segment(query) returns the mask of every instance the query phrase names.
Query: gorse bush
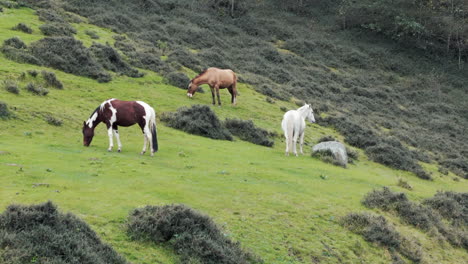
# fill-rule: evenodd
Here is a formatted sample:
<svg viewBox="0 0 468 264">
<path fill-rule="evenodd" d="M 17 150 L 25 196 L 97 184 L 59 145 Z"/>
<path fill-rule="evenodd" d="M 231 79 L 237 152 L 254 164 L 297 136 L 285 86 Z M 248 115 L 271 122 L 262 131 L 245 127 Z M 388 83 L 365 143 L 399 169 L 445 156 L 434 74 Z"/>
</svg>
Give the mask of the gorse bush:
<svg viewBox="0 0 468 264">
<path fill-rule="evenodd" d="M 224 127 L 216 115 L 209 106 L 203 105 L 194 105 L 190 107 L 181 107 L 176 112 L 170 113 L 163 113 L 160 120 L 164 122 L 170 127 L 178 129 L 188 133 L 202 136 L 214 139 L 229 140 L 233 140 L 232 136 L 228 130 Z"/>
<path fill-rule="evenodd" d="M 18 24 L 14 27 L 12 29 L 14 30 L 21 31 L 25 33 L 31 34 L 34 31 L 31 28 L 24 23 L 20 23 Z"/>
<path fill-rule="evenodd" d="M 39 73 L 39 71 L 35 70 L 29 70 L 27 71 L 29 75 L 35 78 Z"/>
<path fill-rule="evenodd" d="M 122 264 L 128 262 L 110 247 L 102 242 L 93 230 L 84 222 L 72 214 L 61 214 L 51 202 L 41 204 L 28 206 L 16 205 L 10 205 L 0 216 L 0 250 L 2 253 L 0 257 L 0 262 L 16 264 L 25 263 L 68 263 L 72 264 L 91 263 L 102 264 L 109 263 Z"/>
<path fill-rule="evenodd" d="M 181 72 L 171 72 L 166 75 L 165 76 L 169 84 L 182 89 L 187 89 L 190 80 L 187 76 L 187 75 Z"/>
<path fill-rule="evenodd" d="M 5 80 L 3 84 L 5 90 L 11 93 L 15 94 L 19 94 L 20 90 L 19 92 L 18 84 L 15 82 L 11 80 Z"/>
<path fill-rule="evenodd" d="M 147 240 L 159 243 L 169 242 L 180 256 L 182 263 L 231 264 L 261 263 L 262 261 L 256 257 L 242 249 L 239 243 L 231 241 L 209 217 L 198 212 L 184 205 L 168 205 L 164 206 L 147 206 L 143 208 L 134 210 L 130 213 L 127 226 L 129 235 L 134 239 L 143 240 Z"/>
<path fill-rule="evenodd" d="M 418 262 L 422 259 L 422 249 L 414 242 L 405 238 L 395 230 L 394 226 L 387 221 L 385 217 L 364 213 L 350 213 L 341 219 L 341 224 L 353 232 L 363 236 L 365 240 L 377 244 L 390 250 L 393 259 L 400 259 L 396 252 L 397 252 L 410 259 L 413 261 Z"/>
<path fill-rule="evenodd" d="M 32 55 L 44 62 L 44 65 L 66 72 L 82 76 L 90 77 L 99 81 L 106 82 L 111 80 L 110 76 L 97 62 L 92 56 L 88 49 L 84 46 L 82 42 L 70 37 L 47 37 L 31 44 L 31 49 Z"/>
<path fill-rule="evenodd" d="M 5 102 L 1 101 L 0 102 L 0 119 L 9 119 L 12 115 L 8 108 L 8 106 Z"/>
<path fill-rule="evenodd" d="M 423 204 L 435 210 L 443 217 L 449 220 L 454 226 L 467 227 L 468 225 L 468 193 L 459 193 L 448 191 L 444 192 L 437 192 L 434 197 L 428 198 L 423 201 Z"/>
<path fill-rule="evenodd" d="M 365 196 L 362 202 L 366 207 L 373 208 L 378 208 L 387 211 L 394 212 L 405 222 L 427 232 L 433 230 L 437 230 L 451 244 L 458 247 L 462 247 L 468 250 L 468 234 L 465 230 L 456 228 L 455 226 L 450 227 L 444 224 L 439 213 L 429 207 L 409 201 L 404 193 L 394 193 L 385 186 L 382 191 L 374 190 Z"/>
<path fill-rule="evenodd" d="M 1 52 L 4 54 L 6 58 L 22 63 L 29 63 L 39 65 L 43 64 L 42 63 L 39 59 L 36 58 L 32 55 L 30 53 L 27 49 L 27 45 L 20 39 L 18 37 L 14 37 L 4 41 L 3 45 L 1 48 Z"/>
<path fill-rule="evenodd" d="M 13 37 L 13 38 L 6 39 L 3 44 L 4 48 L 5 46 L 9 46 L 18 49 L 26 49 L 27 47 L 27 46 L 21 39 L 17 37 Z"/>
<path fill-rule="evenodd" d="M 103 45 L 98 43 L 94 43 L 90 48 L 91 53 L 95 56 L 92 57 L 95 58 L 99 64 L 103 66 L 107 70 L 114 71 L 112 72 L 120 73 L 132 77 L 136 78 L 141 77 L 145 74 L 139 72 L 138 70 L 133 68 L 126 62 L 122 58 L 118 52 L 108 45 Z"/>
<path fill-rule="evenodd" d="M 96 31 L 90 30 L 85 30 L 85 34 L 89 36 L 92 39 L 98 39 L 100 38 Z"/>
<path fill-rule="evenodd" d="M 40 26 L 39 28 L 44 35 L 49 36 L 72 36 L 72 35 L 77 33 L 76 29 L 71 26 L 70 24 L 66 23 L 59 23 L 54 22 L 50 23 L 47 23 Z"/>
<path fill-rule="evenodd" d="M 45 71 L 44 70 L 40 72 L 45 81 L 47 87 L 54 87 L 58 89 L 63 89 L 63 85 L 61 81 L 57 79 L 57 78 L 54 72 L 51 72 Z"/>
<path fill-rule="evenodd" d="M 239 137 L 240 139 L 259 145 L 270 147 L 274 146 L 274 141 L 268 138 L 274 135 L 273 134 L 264 129 L 255 126 L 252 120 L 230 119 L 226 119 L 224 122 L 224 126 L 234 135 Z"/>
<path fill-rule="evenodd" d="M 48 89 L 44 88 L 40 85 L 39 85 L 32 83 L 28 83 L 25 88 L 27 91 L 39 96 L 45 96 L 49 93 Z"/>
</svg>

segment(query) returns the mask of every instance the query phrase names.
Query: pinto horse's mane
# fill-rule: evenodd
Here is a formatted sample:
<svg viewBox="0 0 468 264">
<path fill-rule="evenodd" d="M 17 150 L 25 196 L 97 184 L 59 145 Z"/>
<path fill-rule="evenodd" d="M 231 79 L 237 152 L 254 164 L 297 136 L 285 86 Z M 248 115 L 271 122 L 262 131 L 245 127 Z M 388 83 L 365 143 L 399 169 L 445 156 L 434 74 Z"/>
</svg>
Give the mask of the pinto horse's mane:
<svg viewBox="0 0 468 264">
<path fill-rule="evenodd" d="M 100 106 L 98 106 L 91 114 L 89 118 L 91 118 L 100 108 Z"/>
</svg>

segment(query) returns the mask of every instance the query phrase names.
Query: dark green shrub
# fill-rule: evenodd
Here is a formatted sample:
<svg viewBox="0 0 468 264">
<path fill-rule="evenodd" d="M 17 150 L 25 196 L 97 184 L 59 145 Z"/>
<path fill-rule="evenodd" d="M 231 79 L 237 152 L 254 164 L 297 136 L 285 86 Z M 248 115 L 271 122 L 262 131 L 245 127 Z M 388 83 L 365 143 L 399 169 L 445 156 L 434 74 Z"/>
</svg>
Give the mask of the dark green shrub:
<svg viewBox="0 0 468 264">
<path fill-rule="evenodd" d="M 0 251 L 2 251 L 1 260 L 5 263 L 71 263 L 75 264 L 84 263 L 94 263 L 98 264 L 113 263 L 129 263 L 110 247 L 102 242 L 96 234 L 86 223 L 70 213 L 66 214 L 59 213 L 55 205 L 50 202 L 30 206 L 14 205 L 10 205 L 0 216 Z"/>
<path fill-rule="evenodd" d="M 232 136 L 228 130 L 224 127 L 222 125 L 219 119 L 209 106 L 203 105 L 194 105 L 190 107 L 181 107 L 176 112 L 170 113 L 163 113 L 160 120 L 164 122 L 170 127 L 179 129 L 188 133 L 202 136 L 215 139 L 228 140 L 233 140 Z"/>
<path fill-rule="evenodd" d="M 410 190 L 414 189 L 413 188 L 408 182 L 400 178 L 399 177 L 397 184 L 397 186 Z"/>
<path fill-rule="evenodd" d="M 143 240 L 147 240 L 159 243 L 169 242 L 180 256 L 183 263 L 207 263 L 218 264 L 223 263 L 228 264 L 259 263 L 263 262 L 251 254 L 244 251 L 238 242 L 234 242 L 227 238 L 216 224 L 209 217 L 198 212 L 184 205 L 167 205 L 165 206 L 147 206 L 140 209 L 136 209 L 130 213 L 127 226 L 128 234 L 134 239 Z"/>
<path fill-rule="evenodd" d="M 41 73 L 41 74 L 45 81 L 47 87 L 54 87 L 58 89 L 63 89 L 63 85 L 61 81 L 57 79 L 57 78 L 54 72 L 48 72 L 43 70 Z"/>
<path fill-rule="evenodd" d="M 319 143 L 331 141 L 338 141 L 337 139 L 330 135 L 326 135 L 328 136 L 321 137 L 318 141 L 317 143 Z"/>
<path fill-rule="evenodd" d="M 168 83 L 173 86 L 183 89 L 187 89 L 190 80 L 187 76 L 187 75 L 181 72 L 170 72 L 169 74 L 165 75 L 166 78 Z"/>
<path fill-rule="evenodd" d="M 12 47 L 16 49 L 26 49 L 27 47 L 27 46 L 21 39 L 17 37 L 13 37 L 13 38 L 6 39 L 3 44 L 3 47 L 8 46 Z"/>
<path fill-rule="evenodd" d="M 15 27 L 11 28 L 14 30 L 21 31 L 25 33 L 31 34 L 33 31 L 30 27 L 23 23 L 21 23 L 17 24 Z"/>
<path fill-rule="evenodd" d="M 252 120 L 230 119 L 226 119 L 224 122 L 224 126 L 234 135 L 239 137 L 240 139 L 259 145 L 270 147 L 274 146 L 274 141 L 268 138 L 272 136 L 272 134 L 266 130 L 255 126 Z"/>
<path fill-rule="evenodd" d="M 49 92 L 48 89 L 42 87 L 42 86 L 34 84 L 35 83 L 28 83 L 25 88 L 26 88 L 26 90 L 36 95 L 42 96 L 46 96 Z"/>
<path fill-rule="evenodd" d="M 448 191 L 444 192 L 437 192 L 434 197 L 428 198 L 423 201 L 423 204 L 430 207 L 435 210 L 439 213 L 445 218 L 451 221 L 453 225 L 463 227 L 468 225 L 468 193 L 459 193 Z"/>
<path fill-rule="evenodd" d="M 28 72 L 27 70 L 28 74 L 35 78 L 40 73 L 36 70 L 28 70 Z"/>
<path fill-rule="evenodd" d="M 5 81 L 4 82 L 4 89 L 9 92 L 15 94 L 19 94 L 20 90 L 19 92 L 18 84 L 16 82 L 9 80 Z"/>
<path fill-rule="evenodd" d="M 66 23 L 66 22 L 62 15 L 56 9 L 50 8 L 44 8 L 36 11 L 37 15 L 38 15 L 40 20 L 42 21 L 53 22 L 62 23 Z"/>
<path fill-rule="evenodd" d="M 457 175 L 466 179 L 468 179 L 468 159 L 463 157 L 457 157 L 450 159 L 450 158 L 443 161 L 440 163 L 446 168 L 447 168 Z"/>
<path fill-rule="evenodd" d="M 96 61 L 91 55 L 88 49 L 84 46 L 82 42 L 70 37 L 47 37 L 31 44 L 31 51 L 33 55 L 43 61 L 45 65 L 66 72 L 82 76 L 86 76 L 104 82 L 112 80 L 110 76 Z"/>
<path fill-rule="evenodd" d="M 138 78 L 143 76 L 144 74 L 139 72 L 138 70 L 133 68 L 126 62 L 122 58 L 118 52 L 108 45 L 103 45 L 98 43 L 94 43 L 90 48 L 91 53 L 92 53 L 99 64 L 103 66 L 107 70 L 126 75 L 130 77 Z"/>
<path fill-rule="evenodd" d="M 63 121 L 59 119 L 54 117 L 51 115 L 46 115 L 45 117 L 45 121 L 49 124 L 55 126 L 62 126 L 63 122 Z"/>
<path fill-rule="evenodd" d="M 85 34 L 89 36 L 92 39 L 98 39 L 100 38 L 96 31 L 92 30 L 85 30 Z"/>
<path fill-rule="evenodd" d="M 39 28 L 44 35 L 49 36 L 72 36 L 72 35 L 77 33 L 76 29 L 71 26 L 71 25 L 67 23 L 63 23 L 51 22 L 52 23 L 47 23 L 40 26 Z"/>
<path fill-rule="evenodd" d="M 409 259 L 418 262 L 422 259 L 422 252 L 420 246 L 415 245 L 415 243 L 405 238 L 399 233 L 395 229 L 383 216 L 378 216 L 366 213 L 350 213 L 341 219 L 341 224 L 353 232 L 363 236 L 365 240 L 382 246 L 390 250 L 393 259 L 399 259 L 399 256 L 395 253 L 398 252 Z"/>
<path fill-rule="evenodd" d="M 342 167 L 346 168 L 346 166 L 342 164 L 341 163 L 341 162 L 335 159 L 332 151 L 328 149 L 324 150 L 322 150 L 316 151 L 311 154 L 312 157 L 318 158 L 322 161 L 328 163 L 338 166 L 342 166 Z"/>
<path fill-rule="evenodd" d="M 437 230 L 441 235 L 445 237 L 450 244 L 468 249 L 468 235 L 466 231 L 458 229 L 454 227 L 447 227 L 443 222 L 440 215 L 429 207 L 409 201 L 404 193 L 393 193 L 385 186 L 382 191 L 374 190 L 366 195 L 361 203 L 370 208 L 378 208 L 387 211 L 395 212 L 404 222 L 427 232 L 433 230 Z"/>
<path fill-rule="evenodd" d="M 0 119 L 9 119 L 12 115 L 8 108 L 8 106 L 5 102 L 1 101 L 0 102 Z"/>
</svg>

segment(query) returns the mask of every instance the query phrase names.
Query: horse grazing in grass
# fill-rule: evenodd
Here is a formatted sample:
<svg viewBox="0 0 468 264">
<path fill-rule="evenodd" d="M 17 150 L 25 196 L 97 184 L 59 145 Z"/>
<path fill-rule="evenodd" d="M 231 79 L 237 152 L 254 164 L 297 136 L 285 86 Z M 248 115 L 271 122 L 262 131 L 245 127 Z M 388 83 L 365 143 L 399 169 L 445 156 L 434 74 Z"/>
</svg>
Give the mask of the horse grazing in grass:
<svg viewBox="0 0 468 264">
<path fill-rule="evenodd" d="M 286 140 L 286 154 L 287 156 L 292 148 L 294 155 L 298 156 L 296 149 L 297 140 L 300 136 L 300 153 L 303 154 L 303 144 L 304 134 L 306 126 L 305 119 L 307 118 L 309 122 L 314 123 L 315 120 L 312 107 L 308 103 L 296 110 L 291 110 L 285 113 L 283 117 L 282 123 L 282 127 Z"/>
<path fill-rule="evenodd" d="M 197 76 L 191 80 L 188 86 L 187 96 L 192 98 L 199 86 L 203 84 L 208 84 L 210 87 L 212 95 L 212 102 L 215 106 L 215 92 L 216 92 L 218 104 L 221 105 L 220 97 L 219 93 L 219 89 L 227 88 L 231 95 L 231 102 L 234 106 L 236 104 L 237 90 L 236 86 L 237 84 L 237 76 L 232 70 L 228 69 L 221 69 L 212 67 L 205 70 Z"/>
<path fill-rule="evenodd" d="M 95 110 L 91 115 L 87 121 L 83 122 L 83 126 L 82 130 L 83 134 L 83 146 L 89 146 L 94 136 L 94 130 L 97 125 L 102 122 L 106 124 L 109 138 L 109 146 L 108 151 L 112 151 L 113 145 L 113 135 L 115 136 L 118 144 L 118 152 L 120 152 L 122 146 L 118 131 L 118 126 L 122 126 L 126 127 L 131 126 L 137 123 L 141 128 L 144 135 L 144 145 L 141 154 L 143 155 L 146 151 L 148 143 L 151 149 L 151 157 L 158 149 L 156 125 L 156 115 L 154 109 L 143 101 L 123 101 L 115 99 L 110 99 L 105 101 L 99 106 Z"/>
</svg>

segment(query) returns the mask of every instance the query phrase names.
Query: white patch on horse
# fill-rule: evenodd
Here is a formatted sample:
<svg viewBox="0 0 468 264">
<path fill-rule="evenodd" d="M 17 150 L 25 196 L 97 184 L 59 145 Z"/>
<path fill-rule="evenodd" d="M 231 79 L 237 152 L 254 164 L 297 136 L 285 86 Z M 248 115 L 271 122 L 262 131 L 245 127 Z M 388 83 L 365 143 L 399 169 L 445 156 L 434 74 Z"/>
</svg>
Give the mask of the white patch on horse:
<svg viewBox="0 0 468 264">
<path fill-rule="evenodd" d="M 145 113 L 144 117 L 145 121 L 145 125 L 143 130 L 144 134 L 144 145 L 142 150 L 142 154 L 146 153 L 147 144 L 149 144 L 151 150 L 152 150 L 152 130 L 151 130 L 155 117 L 155 113 L 153 108 L 146 103 L 142 101 L 135 101 L 139 104 L 144 108 Z M 151 151 L 151 152 L 153 156 L 153 151 Z"/>
<path fill-rule="evenodd" d="M 94 112 L 92 116 L 86 121 L 86 124 L 90 127 L 88 128 L 92 128 L 93 126 L 94 120 L 95 122 L 98 116 L 97 110 L 96 112 Z"/>
</svg>

